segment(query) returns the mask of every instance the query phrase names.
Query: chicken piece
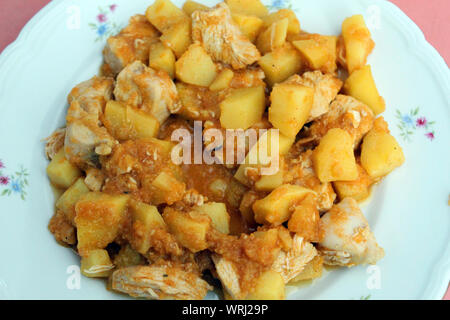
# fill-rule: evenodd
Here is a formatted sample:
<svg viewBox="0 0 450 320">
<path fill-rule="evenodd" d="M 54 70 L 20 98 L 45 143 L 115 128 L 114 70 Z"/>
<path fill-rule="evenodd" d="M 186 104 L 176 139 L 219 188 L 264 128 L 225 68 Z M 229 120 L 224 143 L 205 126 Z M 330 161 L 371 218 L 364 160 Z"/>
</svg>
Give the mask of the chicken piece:
<svg viewBox="0 0 450 320">
<path fill-rule="evenodd" d="M 318 249 L 324 258 L 324 263 L 329 265 L 348 266 L 352 266 L 360 264 L 374 264 L 379 260 L 384 257 L 384 250 L 378 245 L 366 219 L 359 208 L 356 201 L 352 198 L 346 198 L 336 205 L 321 218 L 324 232 L 324 238 L 319 244 Z"/>
<path fill-rule="evenodd" d="M 201 42 L 208 53 L 212 57 L 214 61 L 222 62 L 230 65 L 235 69 L 241 69 L 256 62 L 261 56 L 255 45 L 249 39 L 243 35 L 238 26 L 234 23 L 228 6 L 224 3 L 220 3 L 210 10 L 197 11 L 192 14 L 192 34 L 193 40 Z"/>
<path fill-rule="evenodd" d="M 273 270 L 281 274 L 286 284 L 293 279 L 302 272 L 306 265 L 318 254 L 316 249 L 311 243 L 306 241 L 301 237 L 295 234 L 293 238 L 292 248 L 287 251 L 281 250 L 277 258 L 272 266 L 272 270 Z"/>
<path fill-rule="evenodd" d="M 366 105 L 350 96 L 342 95 L 338 95 L 335 100 L 331 103 L 329 112 L 317 119 L 310 127 L 309 135 L 317 141 L 321 139 L 331 128 L 340 128 L 346 131 L 350 134 L 354 141 L 353 145 L 356 149 L 364 135 L 373 127 L 374 115 L 371 109 Z"/>
<path fill-rule="evenodd" d="M 56 240 L 60 243 L 68 245 L 73 245 L 77 242 L 76 236 L 75 229 L 71 222 L 67 220 L 63 212 L 58 210 L 51 219 L 48 227 L 50 231 L 54 236 Z"/>
<path fill-rule="evenodd" d="M 102 125 L 100 120 L 102 113 L 107 101 L 112 100 L 112 91 L 114 83 L 112 78 L 95 77 L 87 81 L 83 82 L 75 87 L 68 96 L 68 100 L 70 105 L 66 119 L 67 126 L 64 143 L 64 150 L 67 158 L 73 163 L 82 168 L 91 166 L 95 167 L 99 166 L 98 156 L 103 155 L 107 155 L 111 153 L 115 140 Z"/>
<path fill-rule="evenodd" d="M 188 272 L 177 266 L 153 265 L 148 266 L 135 266 L 119 269 L 112 274 L 112 289 L 129 295 L 135 297 L 153 299 L 200 300 L 204 298 L 208 291 L 213 289 L 210 285 L 196 274 L 192 272 Z"/>
<path fill-rule="evenodd" d="M 174 83 L 165 71 L 156 71 L 148 67 L 139 61 L 135 61 L 122 70 L 118 76 L 114 94 L 117 100 L 132 106 L 139 108 L 155 117 L 162 124 L 168 118 L 170 114 L 178 111 L 180 106 L 178 102 L 178 94 Z"/>
<path fill-rule="evenodd" d="M 246 294 L 242 292 L 240 285 L 238 273 L 237 269 L 233 262 L 228 260 L 220 255 L 215 254 L 211 256 L 215 266 L 216 272 L 220 280 L 225 291 L 231 296 L 233 300 L 241 300 L 245 298 Z"/>
<path fill-rule="evenodd" d="M 296 75 L 291 76 L 285 83 L 290 83 L 299 84 L 314 89 L 314 102 L 307 122 L 314 120 L 329 111 L 329 104 L 333 101 L 343 85 L 342 81 L 330 74 L 323 74 L 319 71 L 313 71 L 309 72 L 305 72 L 302 76 Z"/>
<path fill-rule="evenodd" d="M 100 170 L 95 168 L 90 168 L 86 170 L 86 178 L 85 176 L 84 182 L 88 188 L 92 191 L 101 191 L 101 189 L 104 183 L 105 179 L 104 173 Z"/>
<path fill-rule="evenodd" d="M 50 136 L 44 139 L 46 143 L 45 148 L 45 153 L 48 159 L 52 161 L 53 158 L 64 145 L 64 141 L 66 132 L 66 128 L 62 128 L 55 130 Z"/>
<path fill-rule="evenodd" d="M 109 37 L 103 52 L 105 62 L 111 72 L 115 75 L 119 73 L 124 68 L 129 64 L 137 60 L 141 61 L 146 64 L 148 64 L 150 47 L 152 43 L 157 41 L 160 34 L 148 21 L 144 15 L 137 15 L 130 18 L 129 25 L 122 30 L 118 35 Z"/>
</svg>

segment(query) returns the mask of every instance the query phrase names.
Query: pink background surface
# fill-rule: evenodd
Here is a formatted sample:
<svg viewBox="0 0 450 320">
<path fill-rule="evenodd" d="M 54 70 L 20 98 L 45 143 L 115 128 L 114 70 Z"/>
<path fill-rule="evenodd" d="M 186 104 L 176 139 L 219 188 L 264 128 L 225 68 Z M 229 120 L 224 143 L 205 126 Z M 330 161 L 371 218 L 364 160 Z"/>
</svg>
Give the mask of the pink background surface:
<svg viewBox="0 0 450 320">
<path fill-rule="evenodd" d="M 438 51 L 445 60 L 448 66 L 450 61 L 450 38 L 448 34 L 450 31 L 450 0 L 390 0 L 402 9 L 423 31 L 427 39 Z M 10 43 L 15 40 L 20 31 L 29 19 L 40 9 L 45 5 L 51 1 L 47 0 L 0 0 L 0 53 Z M 450 300 L 450 291 L 449 289 L 443 299 Z"/>
</svg>

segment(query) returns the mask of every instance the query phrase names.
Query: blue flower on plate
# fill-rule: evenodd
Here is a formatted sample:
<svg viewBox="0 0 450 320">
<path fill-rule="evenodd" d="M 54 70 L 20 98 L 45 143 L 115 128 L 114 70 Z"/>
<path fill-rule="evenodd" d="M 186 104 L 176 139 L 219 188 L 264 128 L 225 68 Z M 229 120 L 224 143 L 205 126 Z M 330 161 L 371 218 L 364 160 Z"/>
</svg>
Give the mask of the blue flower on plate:
<svg viewBox="0 0 450 320">
<path fill-rule="evenodd" d="M 403 115 L 402 117 L 402 121 L 405 122 L 403 123 L 409 126 L 413 126 L 414 124 L 414 122 L 412 118 L 408 115 Z"/>
<path fill-rule="evenodd" d="M 20 184 L 17 180 L 13 180 L 11 183 L 11 188 L 13 191 L 17 193 L 21 193 L 22 192 L 22 188 Z"/>
<path fill-rule="evenodd" d="M 106 24 L 103 24 L 99 26 L 97 30 L 97 34 L 100 36 L 102 36 L 107 32 L 107 28 Z"/>
</svg>

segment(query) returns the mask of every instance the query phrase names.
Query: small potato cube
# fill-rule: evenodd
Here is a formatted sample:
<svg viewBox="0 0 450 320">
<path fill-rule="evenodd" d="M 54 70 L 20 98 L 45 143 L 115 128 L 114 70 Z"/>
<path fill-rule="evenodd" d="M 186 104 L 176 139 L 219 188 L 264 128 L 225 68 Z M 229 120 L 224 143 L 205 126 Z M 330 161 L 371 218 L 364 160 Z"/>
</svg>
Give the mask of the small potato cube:
<svg viewBox="0 0 450 320">
<path fill-rule="evenodd" d="M 270 224 L 276 226 L 281 224 L 289 219 L 292 213 L 291 208 L 294 204 L 298 203 L 304 199 L 308 194 L 314 192 L 301 186 L 285 184 L 272 191 L 269 195 L 262 199 L 255 201 L 252 207 L 255 214 L 255 221 L 262 224 L 263 223 Z"/>
<path fill-rule="evenodd" d="M 190 17 L 191 17 L 192 13 L 199 10 L 205 10 L 209 8 L 209 7 L 206 6 L 197 2 L 191 0 L 187 0 L 184 4 L 182 8 L 183 11 Z"/>
<path fill-rule="evenodd" d="M 259 61 L 259 65 L 263 70 L 265 74 L 266 78 L 266 82 L 271 86 L 275 84 L 283 81 L 295 74 L 300 72 L 302 68 L 302 58 L 300 54 L 291 44 L 287 43 L 284 46 L 264 55 Z"/>
<path fill-rule="evenodd" d="M 217 76 L 216 66 L 211 58 L 200 44 L 192 44 L 188 49 L 175 64 L 177 78 L 186 83 L 201 86 L 208 87 Z"/>
<path fill-rule="evenodd" d="M 314 151 L 312 157 L 314 169 L 318 177 L 322 183 L 336 181 L 352 181 L 357 179 L 358 173 L 356 162 L 353 150 L 353 142 L 351 136 L 346 131 L 339 128 L 334 128 L 329 130 L 325 136 L 320 140 L 320 144 Z"/>
<path fill-rule="evenodd" d="M 304 125 L 309 116 L 314 100 L 314 89 L 298 84 L 282 83 L 274 86 L 270 96 L 271 104 L 269 111 L 269 120 L 275 128 L 279 129 L 281 133 L 289 137 L 295 137 Z"/>
<path fill-rule="evenodd" d="M 364 137 L 361 149 L 361 165 L 366 170 L 370 177 L 374 179 L 382 177 L 386 175 L 396 168 L 402 165 L 405 159 L 402 149 L 394 137 L 390 133 L 382 131 L 375 127 Z"/>
<path fill-rule="evenodd" d="M 336 192 L 340 200 L 350 197 L 356 200 L 356 201 L 360 201 L 365 199 L 369 196 L 370 192 L 370 187 L 374 181 L 369 176 L 365 170 L 361 166 L 357 164 L 358 170 L 358 178 L 353 181 L 337 181 L 333 182 L 334 189 Z"/>
<path fill-rule="evenodd" d="M 283 184 L 283 175 L 284 173 L 282 169 L 280 168 L 276 174 L 272 175 L 263 175 L 259 180 L 255 182 L 255 189 L 258 191 L 271 191 L 280 186 Z"/>
<path fill-rule="evenodd" d="M 308 40 L 300 40 L 292 42 L 294 46 L 298 49 L 303 56 L 307 62 L 310 68 L 314 70 L 319 70 L 328 62 L 329 58 L 329 47 L 328 42 L 320 42 L 310 39 Z"/>
<path fill-rule="evenodd" d="M 180 58 L 190 46 L 192 42 L 191 35 L 191 18 L 178 21 L 172 24 L 166 29 L 164 31 L 160 39 L 163 44 L 174 52 L 177 58 Z"/>
<path fill-rule="evenodd" d="M 351 96 L 364 103 L 371 108 L 375 115 L 377 115 L 385 111 L 385 101 L 380 95 L 377 89 L 372 73 L 370 65 L 366 65 L 360 69 L 354 71 L 347 79 L 344 85 L 344 89 L 345 93 Z"/>
<path fill-rule="evenodd" d="M 98 249 L 90 251 L 89 255 L 81 258 L 81 272 L 84 276 L 89 277 L 104 278 L 108 277 L 111 273 L 114 267 L 111 261 L 107 251 L 102 249 Z"/>
<path fill-rule="evenodd" d="M 262 18 L 268 15 L 269 11 L 260 0 L 225 0 L 225 2 L 229 7 L 232 13 L 245 14 L 245 15 L 256 16 Z"/>
<path fill-rule="evenodd" d="M 164 32 L 170 25 L 173 21 L 187 19 L 188 17 L 182 10 L 175 5 L 169 0 L 156 0 L 153 4 L 147 8 L 146 12 L 146 16 L 150 23 L 156 27 L 160 32 Z"/>
<path fill-rule="evenodd" d="M 233 70 L 229 69 L 223 69 L 212 83 L 209 88 L 212 91 L 220 91 L 225 89 L 228 88 L 234 76 Z"/>
<path fill-rule="evenodd" d="M 254 42 L 259 34 L 262 28 L 264 23 L 263 20 L 255 16 L 251 16 L 239 14 L 233 14 L 232 17 L 234 21 L 239 27 L 242 33 L 252 42 Z"/>
<path fill-rule="evenodd" d="M 114 258 L 114 265 L 118 268 L 122 268 L 144 264 L 145 262 L 144 258 L 136 251 L 129 245 L 126 245 L 122 246 L 119 252 Z"/>
<path fill-rule="evenodd" d="M 317 255 L 304 267 L 303 271 L 290 281 L 290 283 L 294 283 L 299 281 L 303 281 L 310 280 L 318 278 L 322 276 L 323 268 L 323 257 L 319 255 Z"/>
<path fill-rule="evenodd" d="M 78 247 L 78 251 L 81 256 L 87 256 L 91 250 L 99 249 L 103 249 L 117 237 L 120 228 L 123 222 L 128 202 L 129 196 L 125 195 L 111 195 L 99 192 L 89 192 L 82 196 L 75 206 L 75 224 L 77 228 Z"/>
<path fill-rule="evenodd" d="M 175 74 L 175 65 L 176 59 L 174 54 L 172 50 L 164 45 L 163 43 L 159 42 L 150 45 L 149 66 L 156 70 L 162 70 L 168 73 L 171 78 L 174 78 Z"/>
<path fill-rule="evenodd" d="M 269 270 L 262 273 L 258 279 L 255 286 L 253 291 L 245 298 L 248 300 L 285 300 L 285 284 L 282 276 L 278 273 L 272 270 Z"/>
<path fill-rule="evenodd" d="M 66 190 L 56 203 L 56 208 L 62 211 L 67 220 L 74 224 L 75 212 L 75 205 L 82 196 L 90 191 L 88 187 L 85 184 L 83 178 L 79 178 L 73 185 Z"/>
<path fill-rule="evenodd" d="M 210 225 L 210 218 L 197 212 L 192 212 L 188 213 L 175 210 L 167 206 L 163 214 L 163 218 L 167 225 L 169 230 L 175 237 L 180 244 L 194 253 L 205 249 L 208 247 L 206 239 L 206 235 Z"/>
<path fill-rule="evenodd" d="M 345 19 L 342 25 L 342 34 L 345 46 L 347 66 L 349 74 L 353 73 L 353 71 L 360 68 L 366 64 L 367 58 L 375 46 L 368 28 L 367 28 L 362 15 L 355 15 L 346 19 Z"/>
<path fill-rule="evenodd" d="M 289 34 L 293 34 L 293 35 L 297 34 L 301 31 L 300 27 L 300 23 L 294 11 L 290 9 L 281 9 L 263 18 L 264 22 L 264 27 L 266 28 L 268 27 L 275 22 L 279 21 L 287 17 L 289 22 L 287 32 Z"/>
<path fill-rule="evenodd" d="M 316 195 L 312 194 L 308 194 L 300 203 L 296 205 L 291 217 L 288 223 L 288 227 L 289 231 L 296 233 L 307 241 L 312 242 L 320 242 L 321 238 L 321 230 L 319 210 L 316 208 L 318 207 Z"/>
<path fill-rule="evenodd" d="M 165 172 L 163 171 L 153 180 L 152 185 L 154 189 L 152 202 L 156 205 L 166 203 L 170 205 L 177 201 L 181 200 L 184 194 L 186 188 L 184 183 L 180 181 L 174 176 L 172 172 Z"/>
<path fill-rule="evenodd" d="M 247 129 L 262 119 L 265 107 L 265 94 L 263 85 L 257 87 L 233 89 L 227 97 L 220 104 L 221 113 L 220 118 L 221 126 L 226 129 Z"/>
<path fill-rule="evenodd" d="M 274 50 L 280 47 L 285 43 L 286 39 L 289 22 L 289 18 L 285 18 L 271 24 L 266 30 L 260 33 L 256 41 L 256 45 L 261 54 L 265 54 Z"/>
<path fill-rule="evenodd" d="M 75 166 L 68 161 L 65 156 L 64 148 L 60 148 L 62 149 L 55 155 L 50 163 L 47 167 L 46 171 L 51 183 L 57 187 L 66 189 L 70 187 L 81 175 L 81 171 Z"/>
<path fill-rule="evenodd" d="M 200 213 L 208 215 L 211 219 L 212 226 L 217 230 L 225 234 L 229 234 L 230 230 L 230 216 L 227 211 L 226 205 L 223 203 L 210 202 L 197 207 L 194 210 Z"/>
</svg>

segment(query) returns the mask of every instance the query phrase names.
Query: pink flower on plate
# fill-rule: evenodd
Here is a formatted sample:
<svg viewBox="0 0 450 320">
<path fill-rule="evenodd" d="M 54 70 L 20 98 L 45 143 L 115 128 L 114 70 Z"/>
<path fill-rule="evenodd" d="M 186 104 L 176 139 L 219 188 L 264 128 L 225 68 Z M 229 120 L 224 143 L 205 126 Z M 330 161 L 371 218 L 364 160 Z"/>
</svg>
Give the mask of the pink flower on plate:
<svg viewBox="0 0 450 320">
<path fill-rule="evenodd" d="M 97 20 L 101 23 L 103 23 L 107 21 L 107 16 L 104 14 L 100 14 L 97 16 Z"/>
<path fill-rule="evenodd" d="M 422 118 L 418 118 L 416 121 L 416 126 L 419 127 L 424 127 L 426 126 L 428 122 L 426 118 L 424 117 L 420 117 Z"/>
<path fill-rule="evenodd" d="M 1 159 L 0 162 L 0 169 L 5 168 L 5 166 L 3 162 L 2 161 Z"/>
<path fill-rule="evenodd" d="M 116 10 L 117 6 L 118 5 L 114 4 L 110 6 L 110 11 L 113 12 Z"/>
<path fill-rule="evenodd" d="M 429 132 L 424 135 L 432 141 L 433 139 L 434 141 L 435 136 L 433 132 Z"/>
<path fill-rule="evenodd" d="M 5 176 L 0 176 L 0 185 L 7 185 L 9 182 L 9 177 Z"/>
</svg>

